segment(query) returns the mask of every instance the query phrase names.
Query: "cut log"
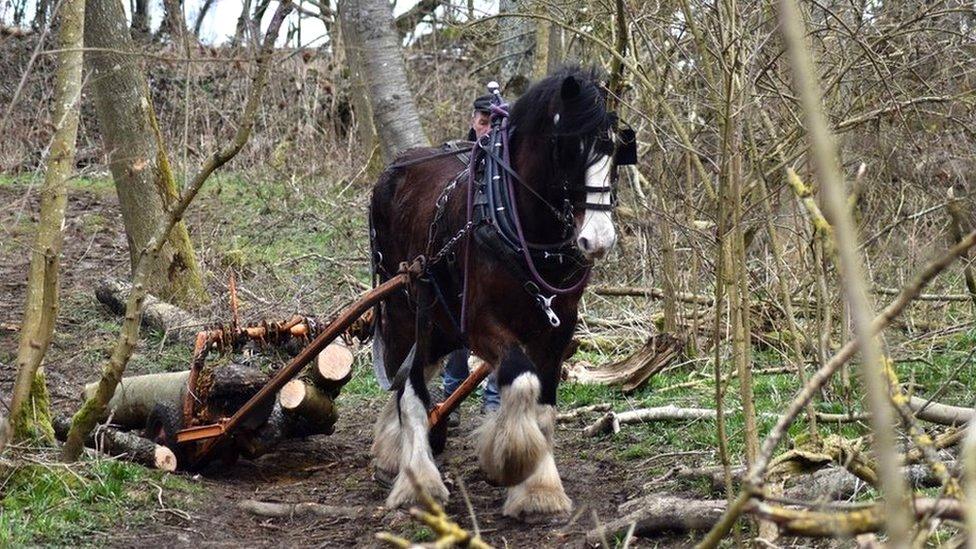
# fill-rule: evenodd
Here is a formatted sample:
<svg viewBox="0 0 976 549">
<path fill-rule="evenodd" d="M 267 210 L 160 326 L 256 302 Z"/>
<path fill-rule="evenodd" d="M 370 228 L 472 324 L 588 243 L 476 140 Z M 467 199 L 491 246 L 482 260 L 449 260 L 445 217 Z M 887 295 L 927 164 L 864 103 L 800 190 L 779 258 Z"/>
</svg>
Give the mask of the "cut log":
<svg viewBox="0 0 976 549">
<path fill-rule="evenodd" d="M 246 436 L 237 437 L 236 441 L 244 456 L 251 460 L 268 453 L 282 441 L 291 435 L 293 419 L 285 414 L 279 403 L 275 402 L 272 410 L 264 424 Z"/>
<path fill-rule="evenodd" d="M 292 503 L 285 503 L 267 502 L 249 499 L 238 502 L 238 509 L 259 516 L 277 518 L 290 518 L 311 515 L 328 518 L 340 518 L 353 519 L 362 515 L 363 509 L 359 507 L 326 505 L 314 502 Z"/>
<path fill-rule="evenodd" d="M 286 416 L 291 416 L 293 424 L 289 428 L 293 436 L 306 436 L 318 434 L 329 434 L 333 432 L 337 416 L 331 397 L 320 390 L 316 386 L 308 384 L 301 380 L 291 380 L 281 389 L 278 396 L 278 401 Z"/>
<path fill-rule="evenodd" d="M 157 444 L 152 441 L 132 433 L 123 432 L 109 427 L 104 427 L 93 432 L 86 441 L 85 445 L 113 457 L 119 456 L 129 461 L 165 471 L 174 471 L 177 467 L 177 458 L 169 448 Z M 63 416 L 56 416 L 53 421 L 55 433 L 59 440 L 65 440 L 71 424 L 70 418 Z"/>
<path fill-rule="evenodd" d="M 150 412 L 158 405 L 181 407 L 189 377 L 189 371 L 182 371 L 127 377 L 122 379 L 107 407 L 107 412 L 111 415 L 113 424 L 129 429 L 144 428 Z M 200 379 L 197 385 L 206 396 L 205 401 L 209 413 L 215 416 L 231 414 L 262 387 L 268 381 L 268 376 L 255 367 L 229 363 L 214 368 L 208 379 Z M 91 398 L 97 389 L 98 381 L 86 385 L 82 392 L 82 399 Z M 264 414 L 256 414 L 256 426 L 263 422 L 273 404 L 269 404 Z M 105 420 L 108 415 L 99 419 Z"/>
<path fill-rule="evenodd" d="M 228 363 L 217 366 L 210 370 L 204 369 L 197 384 L 198 394 L 204 400 L 208 418 L 215 418 L 223 416 L 231 416 L 267 383 L 269 376 L 256 366 Z M 262 404 L 260 409 L 251 414 L 242 426 L 246 429 L 255 428 L 263 424 L 269 415 L 274 404 L 271 398 Z M 206 383 L 207 372 L 209 372 L 210 384 Z"/>
<path fill-rule="evenodd" d="M 596 436 L 612 432 L 616 433 L 620 431 L 620 425 L 658 421 L 680 421 L 706 419 L 714 419 L 717 414 L 714 409 L 691 408 L 679 408 L 672 405 L 634 410 L 617 413 L 609 412 L 584 430 L 585 436 Z"/>
<path fill-rule="evenodd" d="M 145 426 L 149 413 L 158 404 L 170 405 L 182 402 L 189 376 L 189 371 L 127 377 L 122 379 L 107 407 L 107 412 L 112 418 L 112 423 L 127 429 L 141 428 Z M 86 400 L 94 396 L 98 386 L 98 381 L 86 385 L 82 392 L 82 398 Z M 108 415 L 98 419 L 104 422 Z"/>
<path fill-rule="evenodd" d="M 659 372 L 675 361 L 684 349 L 684 340 L 666 333 L 656 335 L 649 338 L 642 348 L 629 357 L 606 366 L 594 369 L 578 369 L 569 373 L 570 379 L 580 383 L 607 384 L 620 385 L 625 393 L 629 393 L 641 387 L 655 374 Z"/>
<path fill-rule="evenodd" d="M 342 387 L 351 379 L 354 359 L 352 351 L 346 346 L 335 343 L 328 346 L 318 356 L 314 364 L 308 366 L 309 378 L 317 387 L 331 397 L 337 396 Z"/>
<path fill-rule="evenodd" d="M 184 342 L 192 343 L 197 332 L 203 328 L 205 322 L 188 312 L 176 306 L 161 300 L 151 294 L 147 294 L 144 301 L 143 309 L 142 324 L 148 328 L 166 333 L 168 337 Z M 126 301 L 131 290 L 131 284 L 115 279 L 105 279 L 97 288 L 95 294 L 97 299 L 115 313 L 119 315 L 124 315 Z"/>
<path fill-rule="evenodd" d="M 967 423 L 972 419 L 974 412 L 973 408 L 948 405 L 935 402 L 929 402 L 927 399 L 918 397 L 911 397 L 910 402 L 910 406 L 915 413 L 916 417 L 925 421 L 938 424 L 952 426 L 963 425 Z"/>
</svg>

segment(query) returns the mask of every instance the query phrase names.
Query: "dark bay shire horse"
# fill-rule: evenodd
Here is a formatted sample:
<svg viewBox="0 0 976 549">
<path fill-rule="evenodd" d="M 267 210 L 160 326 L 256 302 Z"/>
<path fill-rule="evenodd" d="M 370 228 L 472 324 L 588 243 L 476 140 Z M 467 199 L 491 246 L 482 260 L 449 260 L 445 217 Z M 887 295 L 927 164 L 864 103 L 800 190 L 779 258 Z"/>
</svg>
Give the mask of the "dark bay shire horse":
<svg viewBox="0 0 976 549">
<path fill-rule="evenodd" d="M 433 450 L 444 443 L 428 427 L 428 410 L 432 402 L 425 383 L 437 370 L 439 360 L 455 349 L 465 347 L 494 368 L 501 394 L 501 410 L 486 419 L 477 434 L 480 466 L 494 482 L 509 487 L 504 514 L 517 517 L 568 512 L 572 505 L 563 488 L 552 451 L 557 389 L 563 357 L 576 325 L 578 304 L 594 260 L 604 257 L 617 240 L 612 220 L 616 138 L 614 116 L 605 109 L 605 94 L 594 71 L 569 66 L 535 84 L 509 109 L 495 92 L 491 133 L 475 145 L 469 162 L 439 148 L 408 149 L 382 175 L 373 190 L 370 215 L 374 270 L 381 281 L 395 274 L 402 264 L 422 255 L 428 259 L 426 273 L 409 290 L 392 296 L 378 308 L 373 354 L 382 381 L 391 384 L 396 393 L 375 424 L 373 450 L 377 472 L 395 479 L 386 503 L 390 508 L 417 502 L 417 493 L 404 472 L 410 468 L 425 491 L 444 501 L 449 495 L 433 460 Z"/>
</svg>

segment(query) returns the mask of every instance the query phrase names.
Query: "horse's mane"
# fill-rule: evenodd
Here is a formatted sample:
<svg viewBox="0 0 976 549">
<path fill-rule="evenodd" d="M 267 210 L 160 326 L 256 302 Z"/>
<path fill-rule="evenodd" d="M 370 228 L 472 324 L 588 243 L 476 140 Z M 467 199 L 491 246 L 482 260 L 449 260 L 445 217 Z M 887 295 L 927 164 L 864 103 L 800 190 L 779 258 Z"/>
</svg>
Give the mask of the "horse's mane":
<svg viewBox="0 0 976 549">
<path fill-rule="evenodd" d="M 600 84 L 603 72 L 594 67 L 584 68 L 574 64 L 562 67 L 552 74 L 534 84 L 516 101 L 511 111 L 511 121 L 516 133 L 531 135 L 549 134 L 573 136 L 590 134 L 609 125 L 609 116 L 605 104 L 605 94 Z M 554 98 L 558 98 L 564 80 L 570 76 L 575 77 L 580 85 L 580 93 L 575 99 L 566 103 L 561 111 L 559 124 L 554 128 L 549 110 L 549 106 Z"/>
</svg>

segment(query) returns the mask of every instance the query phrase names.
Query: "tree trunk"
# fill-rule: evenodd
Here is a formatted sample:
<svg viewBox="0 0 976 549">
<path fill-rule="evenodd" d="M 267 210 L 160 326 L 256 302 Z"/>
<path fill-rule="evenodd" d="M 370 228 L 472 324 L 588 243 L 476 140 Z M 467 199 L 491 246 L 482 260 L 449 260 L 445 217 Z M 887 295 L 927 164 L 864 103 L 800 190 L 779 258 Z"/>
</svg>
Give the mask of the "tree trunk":
<svg viewBox="0 0 976 549">
<path fill-rule="evenodd" d="M 163 0 L 164 14 L 163 20 L 156 36 L 160 38 L 168 36 L 174 43 L 178 43 L 186 31 L 185 19 L 183 13 L 183 4 L 182 0 Z"/>
<path fill-rule="evenodd" d="M 401 151 L 408 148 L 427 145 L 428 143 L 408 82 L 390 4 L 383 0 L 346 0 L 340 4 L 340 9 L 346 10 L 345 19 L 351 24 L 343 29 L 348 39 L 354 33 L 353 43 L 361 46 L 362 73 L 365 79 L 374 122 L 379 138 L 384 159 L 389 162 Z"/>
<path fill-rule="evenodd" d="M 124 20 L 122 5 L 116 0 L 90 0 L 86 16 L 85 46 L 91 48 L 105 48 L 114 51 L 100 51 L 91 53 L 90 64 L 94 73 L 91 79 L 99 123 L 121 207 L 133 270 L 154 232 L 165 220 L 166 212 L 176 201 L 178 192 L 156 120 L 146 80 L 134 56 L 123 54 L 134 50 L 128 34 L 119 23 Z M 165 300 L 183 304 L 200 302 L 206 296 L 192 245 L 185 225 L 181 221 L 173 229 L 157 258 L 151 258 L 147 290 Z"/>
<path fill-rule="evenodd" d="M 149 26 L 149 0 L 135 0 L 131 24 L 131 34 L 134 39 L 142 41 L 148 37 L 150 31 Z"/>
<path fill-rule="evenodd" d="M 74 166 L 82 80 L 83 56 L 81 49 L 85 22 L 85 0 L 63 0 L 58 13 L 60 20 L 58 66 L 55 86 L 53 116 L 55 133 L 47 160 L 45 179 L 41 191 L 40 218 L 31 257 L 24 319 L 22 324 L 17 357 L 18 371 L 13 391 L 10 415 L 15 440 L 41 438 L 54 442 L 48 396 L 41 364 L 53 334 L 58 308 L 59 281 L 58 262 L 62 246 L 66 201 L 65 183 Z"/>
<path fill-rule="evenodd" d="M 364 70 L 365 64 L 361 38 L 355 30 L 355 23 L 349 15 L 354 8 L 344 1 L 339 3 L 338 16 L 340 25 L 339 29 L 347 68 L 352 89 L 351 95 L 355 120 L 355 125 L 360 145 L 368 156 L 367 161 L 368 165 L 367 172 L 372 176 L 376 176 L 383 168 L 380 155 L 374 153 L 378 147 L 378 136 L 373 121 L 372 108 L 369 101 L 368 92 Z"/>
<path fill-rule="evenodd" d="M 47 21 L 49 6 L 49 0 L 37 0 L 35 10 L 34 18 L 32 24 L 32 29 L 36 31 L 43 29 Z"/>
<path fill-rule="evenodd" d="M 533 66 L 533 53 L 535 45 L 535 25 L 532 19 L 523 17 L 503 17 L 499 22 L 499 56 L 501 60 L 500 74 L 503 91 L 514 98 L 522 94 L 527 89 Z M 499 6 L 499 12 L 505 14 L 516 14 L 531 10 L 531 0 L 501 0 Z"/>
<path fill-rule="evenodd" d="M 193 28 L 193 34 L 199 38 L 202 24 L 207 14 L 213 5 L 215 0 L 204 0 L 199 12 L 196 17 Z"/>
<path fill-rule="evenodd" d="M 251 0 L 243 0 L 241 11 L 236 24 L 234 39 L 233 39 L 232 44 L 236 46 L 241 44 L 248 36 L 250 24 L 250 14 Z"/>
</svg>

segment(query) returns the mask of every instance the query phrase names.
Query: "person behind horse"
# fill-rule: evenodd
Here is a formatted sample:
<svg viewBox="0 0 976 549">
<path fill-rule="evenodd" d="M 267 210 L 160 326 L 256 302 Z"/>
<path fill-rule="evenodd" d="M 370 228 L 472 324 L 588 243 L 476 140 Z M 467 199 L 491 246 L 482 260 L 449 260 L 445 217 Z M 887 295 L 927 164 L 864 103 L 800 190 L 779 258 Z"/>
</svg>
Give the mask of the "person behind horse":
<svg viewBox="0 0 976 549">
<path fill-rule="evenodd" d="M 469 374 L 469 362 L 470 352 L 466 349 L 459 349 L 449 355 L 442 374 L 443 394 L 445 398 L 459 388 Z M 490 132 L 491 95 L 483 95 L 474 101 L 467 141 L 476 141 Z M 487 380 L 483 393 L 483 411 L 490 412 L 497 410 L 500 405 L 500 396 L 498 390 L 496 377 L 493 373 Z M 448 418 L 448 424 L 453 427 L 460 424 L 459 410 L 455 410 Z"/>
</svg>

